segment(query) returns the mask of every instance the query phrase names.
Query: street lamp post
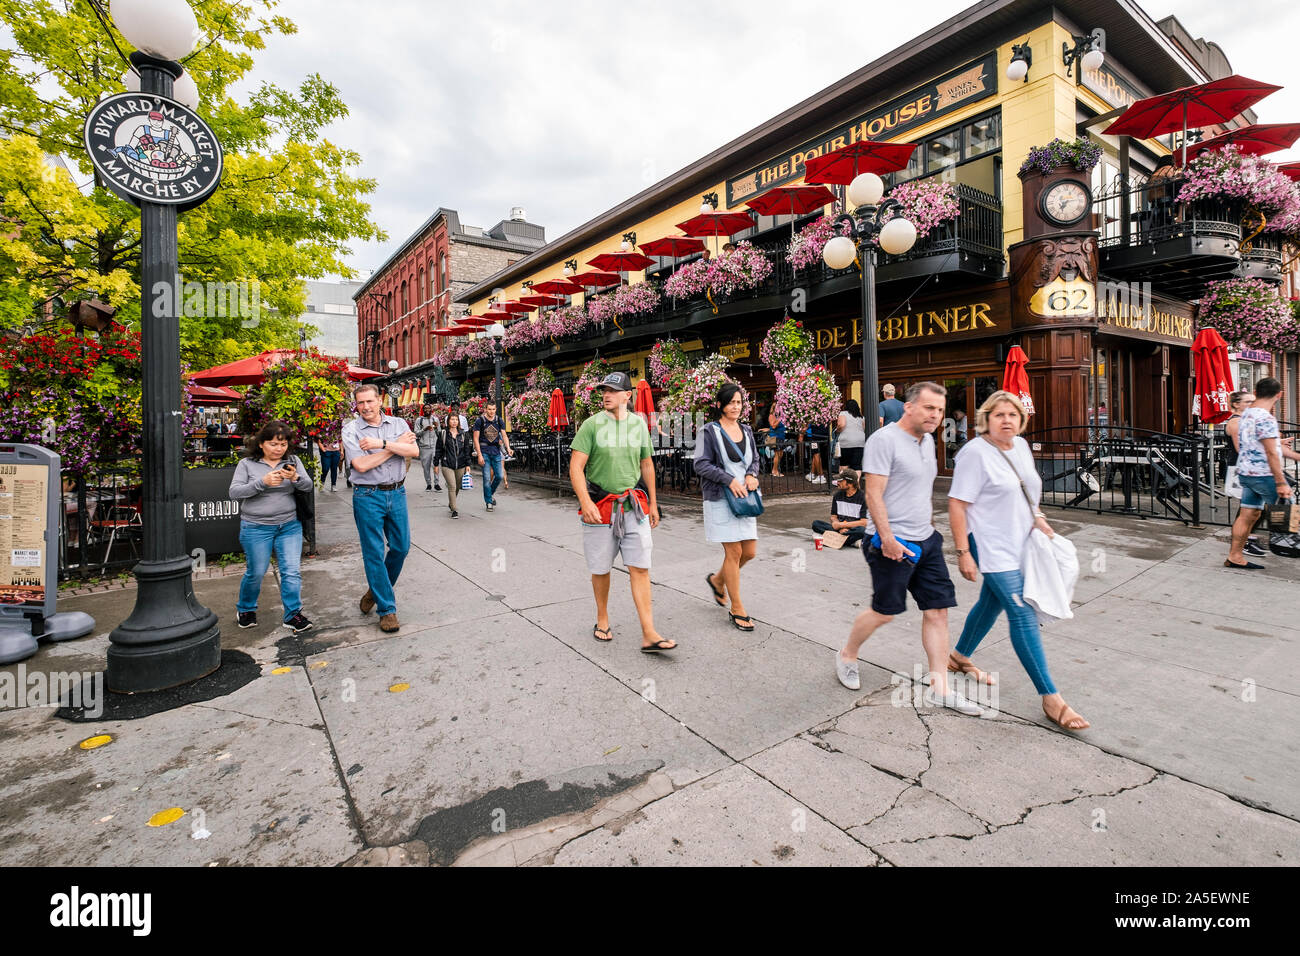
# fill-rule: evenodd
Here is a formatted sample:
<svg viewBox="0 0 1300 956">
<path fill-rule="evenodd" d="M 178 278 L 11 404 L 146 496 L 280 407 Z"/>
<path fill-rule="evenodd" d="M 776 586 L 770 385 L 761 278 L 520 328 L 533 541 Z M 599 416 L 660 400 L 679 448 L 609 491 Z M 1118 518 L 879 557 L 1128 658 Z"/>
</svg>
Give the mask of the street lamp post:
<svg viewBox="0 0 1300 956">
<path fill-rule="evenodd" d="M 503 325 L 498 322 L 487 327 L 486 332 L 493 340 L 494 378 L 495 397 L 498 420 L 504 422 L 504 413 L 502 389 L 502 361 L 503 351 L 501 345 L 505 330 Z"/>
<path fill-rule="evenodd" d="M 849 234 L 836 236 L 827 242 L 823 250 L 823 259 L 831 269 L 846 269 L 860 257 L 862 324 L 862 353 L 863 369 L 862 388 L 865 429 L 868 436 L 879 427 L 879 417 L 869 412 L 879 392 L 877 349 L 875 275 L 875 238 L 886 253 L 897 255 L 907 252 L 916 241 L 916 229 L 910 221 L 900 216 L 884 219 L 885 214 L 902 206 L 894 199 L 882 200 L 884 185 L 880 177 L 872 173 L 862 173 L 849 185 L 848 200 L 856 206 L 852 213 L 839 216 L 835 221 L 836 232 L 847 226 Z"/>
<path fill-rule="evenodd" d="M 186 552 L 182 503 L 182 422 L 179 347 L 177 213 L 197 206 L 217 187 L 222 167 L 219 145 L 204 122 L 192 112 L 190 83 L 176 84 L 185 74 L 178 60 L 195 48 L 200 34 L 192 10 L 184 0 L 113 0 L 112 13 L 118 29 L 138 50 L 129 57 L 139 76 L 139 90 L 102 99 L 87 119 L 84 138 L 101 183 L 141 208 L 142 468 L 142 559 L 134 570 L 138 585 L 133 613 L 111 633 L 107 659 L 107 688 L 126 693 L 156 691 L 193 681 L 218 669 L 221 651 L 217 615 L 196 600 L 192 582 L 193 558 Z M 170 158 L 154 165 L 148 159 L 163 153 Z"/>
</svg>

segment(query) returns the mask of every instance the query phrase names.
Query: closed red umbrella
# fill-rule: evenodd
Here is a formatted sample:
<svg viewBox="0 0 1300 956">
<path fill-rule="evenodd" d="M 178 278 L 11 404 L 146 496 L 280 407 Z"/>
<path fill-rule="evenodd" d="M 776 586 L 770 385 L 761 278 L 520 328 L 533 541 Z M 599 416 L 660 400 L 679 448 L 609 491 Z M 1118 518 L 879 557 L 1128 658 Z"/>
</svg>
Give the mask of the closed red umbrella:
<svg viewBox="0 0 1300 956">
<path fill-rule="evenodd" d="M 550 400 L 550 406 L 548 412 L 548 426 L 557 433 L 567 428 L 569 424 L 569 419 L 563 392 L 556 386 L 553 390 Z M 560 439 L 557 434 L 556 440 L 557 458 L 557 477 L 561 472 Z"/>
<path fill-rule="evenodd" d="M 1126 135 L 1141 139 L 1179 131 L 1183 134 L 1181 166 L 1186 164 L 1186 133 L 1187 129 L 1228 122 L 1263 98 L 1282 87 L 1252 80 L 1236 74 L 1206 83 L 1193 85 L 1136 101 L 1113 123 L 1103 132 L 1110 135 Z"/>
<path fill-rule="evenodd" d="M 804 182 L 808 184 L 828 184 L 849 185 L 858 174 L 869 172 L 880 174 L 906 169 L 913 152 L 919 144 L 861 141 L 820 156 L 807 159 L 804 163 Z"/>
<path fill-rule="evenodd" d="M 1033 415 L 1035 410 L 1029 390 L 1029 384 L 1026 368 L 1028 361 L 1026 353 L 1018 346 L 1012 346 L 1008 352 L 1004 373 L 1002 389 L 1018 397 L 1024 405 L 1029 415 Z"/>
<path fill-rule="evenodd" d="M 622 252 L 603 253 L 587 262 L 599 270 L 619 272 L 637 271 L 654 264 L 654 260 L 650 257 L 634 251 Z"/>
<path fill-rule="evenodd" d="M 1221 148 L 1230 144 L 1235 145 L 1242 154 L 1263 155 L 1290 147 L 1300 138 L 1300 123 L 1283 124 L 1253 124 L 1229 131 L 1199 143 L 1188 145 L 1186 155 L 1189 160 L 1204 152 Z"/>
<path fill-rule="evenodd" d="M 1232 389 L 1232 381 L 1227 343 L 1214 328 L 1201 329 L 1192 345 L 1196 383 L 1192 409 L 1192 414 L 1206 424 L 1215 424 L 1226 420 L 1232 415 L 1228 397 Z"/>
<path fill-rule="evenodd" d="M 643 378 L 638 380 L 634 397 L 633 413 L 641 415 L 649 428 L 654 430 L 656 414 L 651 387 L 648 381 Z"/>
</svg>

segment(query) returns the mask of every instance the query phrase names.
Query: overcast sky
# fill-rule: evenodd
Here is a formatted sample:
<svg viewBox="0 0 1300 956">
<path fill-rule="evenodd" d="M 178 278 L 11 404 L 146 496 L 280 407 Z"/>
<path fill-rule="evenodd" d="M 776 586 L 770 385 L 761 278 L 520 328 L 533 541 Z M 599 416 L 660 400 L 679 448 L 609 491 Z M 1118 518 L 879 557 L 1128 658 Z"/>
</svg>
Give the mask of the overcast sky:
<svg viewBox="0 0 1300 956">
<path fill-rule="evenodd" d="M 441 205 L 458 210 L 463 223 L 491 227 L 517 205 L 553 239 L 972 5 L 970 0 L 929 0 L 925 3 L 779 2 L 740 0 L 643 4 L 411 0 L 282 0 L 277 10 L 299 26 L 296 36 L 270 38 L 252 75 L 291 88 L 313 70 L 338 87 L 352 114 L 329 130 L 328 137 L 364 157 L 360 174 L 378 180 L 371 200 L 374 218 L 390 237 L 386 243 L 355 244 L 350 262 L 356 268 L 374 270 Z M 1260 122 L 1300 121 L 1300 79 L 1295 50 L 1300 14 L 1288 0 L 1162 0 L 1144 7 L 1156 20 L 1174 12 L 1192 35 L 1218 41 L 1238 74 L 1289 86 L 1256 106 Z M 1278 160 L 1300 159 L 1300 149 L 1277 154 Z"/>
</svg>

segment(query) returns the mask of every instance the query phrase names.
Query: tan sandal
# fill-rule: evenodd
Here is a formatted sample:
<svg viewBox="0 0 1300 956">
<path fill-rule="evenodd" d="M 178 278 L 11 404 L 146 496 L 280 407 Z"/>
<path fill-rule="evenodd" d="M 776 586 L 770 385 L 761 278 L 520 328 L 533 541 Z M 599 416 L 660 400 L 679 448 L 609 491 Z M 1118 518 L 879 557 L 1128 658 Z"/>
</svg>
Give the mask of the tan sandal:
<svg viewBox="0 0 1300 956">
<path fill-rule="evenodd" d="M 977 682 L 989 686 L 996 686 L 996 680 L 991 673 L 983 671 L 976 666 L 973 662 L 968 660 L 964 661 L 959 660 L 954 654 L 950 652 L 947 670 L 952 673 L 960 673 L 972 676 Z"/>
<path fill-rule="evenodd" d="M 1069 731 L 1076 731 L 1089 728 L 1091 724 L 1067 704 L 1064 704 L 1055 716 L 1048 712 L 1045 703 L 1043 708 L 1046 716 L 1053 722 L 1063 729 Z M 1070 726 L 1075 721 L 1082 721 L 1082 726 Z"/>
</svg>

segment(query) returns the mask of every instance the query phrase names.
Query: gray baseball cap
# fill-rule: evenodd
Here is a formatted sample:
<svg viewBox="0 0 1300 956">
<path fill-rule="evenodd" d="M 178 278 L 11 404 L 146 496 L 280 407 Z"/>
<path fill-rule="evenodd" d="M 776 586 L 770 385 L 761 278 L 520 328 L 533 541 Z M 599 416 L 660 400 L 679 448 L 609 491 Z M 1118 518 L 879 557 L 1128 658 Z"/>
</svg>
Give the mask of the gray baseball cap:
<svg viewBox="0 0 1300 956">
<path fill-rule="evenodd" d="M 621 372 L 610 372 L 597 386 L 598 389 L 612 389 L 618 391 L 633 391 L 633 386 L 627 373 Z"/>
</svg>

